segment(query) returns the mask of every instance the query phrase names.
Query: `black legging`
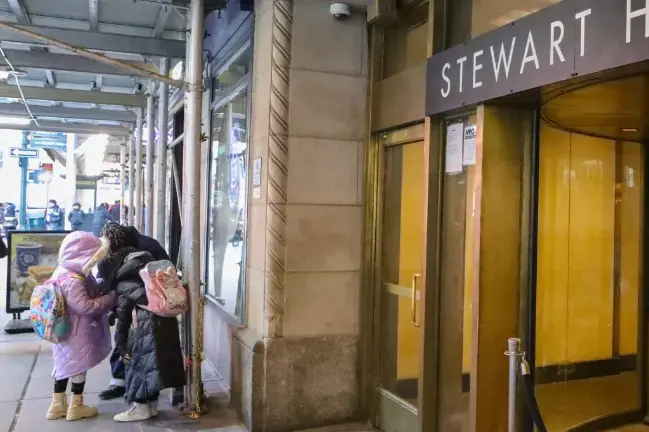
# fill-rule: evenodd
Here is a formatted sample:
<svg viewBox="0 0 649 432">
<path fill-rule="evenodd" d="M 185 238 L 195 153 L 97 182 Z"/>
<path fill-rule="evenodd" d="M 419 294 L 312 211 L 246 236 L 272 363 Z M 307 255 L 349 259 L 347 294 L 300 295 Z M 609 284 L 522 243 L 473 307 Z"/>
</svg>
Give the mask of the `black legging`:
<svg viewBox="0 0 649 432">
<path fill-rule="evenodd" d="M 59 380 L 55 380 L 54 385 L 54 393 L 64 393 L 66 392 L 69 380 L 68 378 Z M 80 382 L 74 382 L 79 380 L 73 380 L 71 386 L 71 390 L 74 395 L 79 395 L 83 394 L 85 386 L 85 379 Z"/>
</svg>

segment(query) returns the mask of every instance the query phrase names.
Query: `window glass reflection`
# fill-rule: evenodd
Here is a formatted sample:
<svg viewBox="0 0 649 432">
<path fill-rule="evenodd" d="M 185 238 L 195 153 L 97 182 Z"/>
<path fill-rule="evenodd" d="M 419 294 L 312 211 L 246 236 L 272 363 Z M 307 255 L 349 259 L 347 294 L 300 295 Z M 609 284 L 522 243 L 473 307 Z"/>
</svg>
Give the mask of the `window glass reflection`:
<svg viewBox="0 0 649 432">
<path fill-rule="evenodd" d="M 245 212 L 247 173 L 247 118 L 248 92 L 244 91 L 212 113 L 212 130 L 209 169 L 209 177 L 207 251 L 207 294 L 220 304 L 231 314 L 240 317 L 243 297 L 244 275 Z"/>
<path fill-rule="evenodd" d="M 476 37 L 495 29 L 501 27 L 560 1 L 561 0 L 504 0 L 473 0 L 472 23 L 472 37 Z"/>
</svg>

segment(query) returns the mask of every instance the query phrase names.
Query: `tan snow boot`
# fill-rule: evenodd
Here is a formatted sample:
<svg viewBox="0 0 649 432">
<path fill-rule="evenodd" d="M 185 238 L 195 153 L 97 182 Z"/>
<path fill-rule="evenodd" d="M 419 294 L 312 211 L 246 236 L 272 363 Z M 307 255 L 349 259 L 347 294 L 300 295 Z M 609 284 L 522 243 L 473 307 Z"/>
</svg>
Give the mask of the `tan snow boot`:
<svg viewBox="0 0 649 432">
<path fill-rule="evenodd" d="M 66 417 L 67 411 L 68 410 L 67 397 L 65 393 L 53 393 L 52 401 L 49 408 L 46 416 L 47 420 L 54 420 Z"/>
<path fill-rule="evenodd" d="M 73 421 L 91 417 L 95 416 L 99 413 L 96 407 L 88 406 L 84 405 L 83 395 L 73 395 L 71 403 L 67 412 L 66 420 Z"/>
</svg>

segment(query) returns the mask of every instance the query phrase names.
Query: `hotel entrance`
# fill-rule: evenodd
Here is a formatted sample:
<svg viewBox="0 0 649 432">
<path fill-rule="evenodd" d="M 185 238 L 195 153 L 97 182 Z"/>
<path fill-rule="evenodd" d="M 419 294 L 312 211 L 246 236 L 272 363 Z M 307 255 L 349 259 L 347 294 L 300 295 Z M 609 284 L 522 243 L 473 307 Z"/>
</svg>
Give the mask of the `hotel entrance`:
<svg viewBox="0 0 649 432">
<path fill-rule="evenodd" d="M 649 75 L 642 74 L 603 81 L 601 78 L 544 90 L 539 134 L 536 257 L 536 275 L 533 285 L 531 311 L 533 318 L 529 340 L 534 341 L 533 356 L 536 397 L 545 423 L 550 432 L 616 430 L 621 425 L 641 421 L 646 412 L 647 284 L 645 280 L 646 254 L 645 230 L 646 194 L 646 146 L 649 141 Z M 635 426 L 633 430 L 649 431 L 649 427 Z"/>
</svg>

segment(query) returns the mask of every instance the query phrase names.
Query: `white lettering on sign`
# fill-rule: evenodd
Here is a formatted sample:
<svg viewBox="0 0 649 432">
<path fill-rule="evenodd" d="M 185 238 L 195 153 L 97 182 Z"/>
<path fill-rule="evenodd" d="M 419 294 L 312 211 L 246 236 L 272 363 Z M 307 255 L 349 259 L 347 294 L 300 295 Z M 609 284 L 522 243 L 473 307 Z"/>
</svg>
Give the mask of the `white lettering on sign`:
<svg viewBox="0 0 649 432">
<path fill-rule="evenodd" d="M 645 7 L 634 11 L 632 9 L 632 0 L 626 0 L 626 43 L 631 43 L 631 27 L 632 19 L 644 16 L 645 20 L 645 38 L 649 38 L 649 0 L 645 0 Z"/>
<path fill-rule="evenodd" d="M 554 57 L 556 52 L 561 62 L 565 62 L 565 58 L 562 51 L 560 47 L 560 43 L 562 42 L 564 35 L 564 24 L 560 21 L 556 21 L 551 23 L 551 36 L 550 59 L 550 65 L 554 65 Z M 557 29 L 560 30 L 558 38 L 554 33 Z"/>
<path fill-rule="evenodd" d="M 442 77 L 445 82 L 446 82 L 446 90 L 442 89 L 441 90 L 441 94 L 443 98 L 447 98 L 450 93 L 451 87 L 451 82 L 447 75 L 446 76 L 446 71 L 451 67 L 449 63 L 445 63 L 442 69 Z"/>
<path fill-rule="evenodd" d="M 506 59 L 505 54 L 505 50 L 504 43 L 501 43 L 501 45 L 497 63 L 495 58 L 494 47 L 490 46 L 491 55 L 495 78 L 496 82 L 498 82 L 501 64 L 504 64 L 505 70 L 505 79 L 509 78 L 508 77 L 513 53 L 516 41 L 516 37 L 513 37 L 510 48 L 509 55 Z"/>
<path fill-rule="evenodd" d="M 463 74 L 464 64 L 468 57 L 464 56 L 457 60 L 457 62 L 460 66 L 459 75 L 459 92 L 462 93 L 463 89 Z"/>
<path fill-rule="evenodd" d="M 475 52 L 473 56 L 473 88 L 481 87 L 482 86 L 482 82 L 480 81 L 476 81 L 476 75 L 477 71 L 483 68 L 482 63 L 478 64 L 478 62 L 477 58 L 483 55 L 483 50 L 478 50 L 480 51 Z"/>
<path fill-rule="evenodd" d="M 592 9 L 588 9 L 583 11 L 576 14 L 574 18 L 580 21 L 580 56 L 583 57 L 585 53 L 585 18 L 592 13 Z"/>
<path fill-rule="evenodd" d="M 534 39 L 531 31 L 529 31 L 523 59 L 521 65 L 520 74 L 523 74 L 525 66 L 528 62 L 533 61 L 537 70 L 540 68 L 540 67 L 536 50 L 534 43 Z"/>
</svg>

